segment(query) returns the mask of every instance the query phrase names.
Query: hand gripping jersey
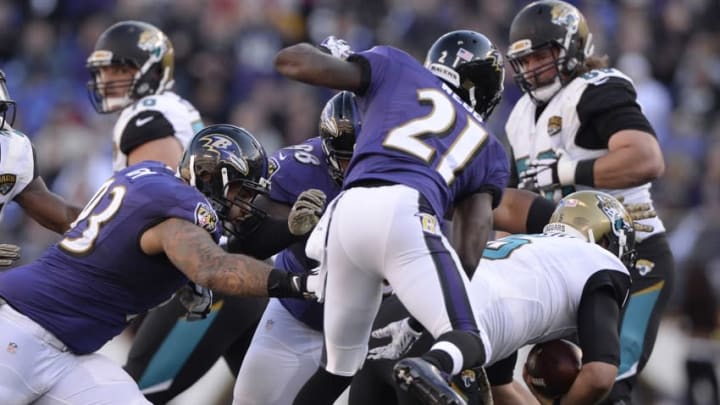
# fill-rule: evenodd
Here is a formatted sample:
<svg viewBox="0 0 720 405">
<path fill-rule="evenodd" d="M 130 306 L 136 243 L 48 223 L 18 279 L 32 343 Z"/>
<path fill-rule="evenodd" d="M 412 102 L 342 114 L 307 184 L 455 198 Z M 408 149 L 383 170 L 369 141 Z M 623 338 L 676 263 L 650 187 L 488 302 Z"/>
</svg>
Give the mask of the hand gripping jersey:
<svg viewBox="0 0 720 405">
<path fill-rule="evenodd" d="M 488 365 L 505 358 L 525 345 L 568 336 L 577 330 L 577 311 L 582 298 L 583 291 L 591 285 L 595 287 L 607 285 L 615 290 L 619 305 L 623 303 L 630 283 L 628 271 L 617 257 L 599 246 L 574 237 L 555 234 L 542 235 L 515 235 L 489 242 L 484 252 L 478 268 L 471 281 L 469 294 L 486 351 Z"/>
<path fill-rule="evenodd" d="M 273 172 L 270 179 L 272 184 L 269 196 L 274 201 L 289 205 L 293 204 L 300 193 L 310 188 L 321 189 L 327 195 L 327 201 L 334 199 L 340 191 L 340 186 L 330 177 L 328 164 L 322 150 L 320 138 L 314 137 L 301 144 L 281 149 L 274 153 L 270 160 Z M 323 321 L 323 307 L 320 303 L 293 299 L 280 299 L 283 306 L 297 319 L 316 330 L 322 331 Z M 292 246 L 280 252 L 275 259 L 275 266 L 293 272 L 307 272 L 315 267 L 317 263 L 306 256 L 304 243 L 300 246 Z"/>
<path fill-rule="evenodd" d="M 130 319 L 164 302 L 188 280 L 169 260 L 164 254 L 149 256 L 142 252 L 139 241 L 144 231 L 168 218 L 180 218 L 196 224 L 207 230 L 217 242 L 220 234 L 217 217 L 205 197 L 178 177 L 170 169 L 158 162 L 142 162 L 120 171 L 104 183 L 60 241 L 47 250 L 45 254 L 35 262 L 0 274 L 0 294 L 8 303 L 55 335 L 77 354 L 92 353 L 122 331 Z"/>
<path fill-rule="evenodd" d="M 597 148 L 589 149 L 578 145 L 577 139 L 581 136 L 580 132 L 583 128 L 582 118 L 579 114 L 581 98 L 587 89 L 604 86 L 611 82 L 616 86 L 621 84 L 632 89 L 632 80 L 616 69 L 608 68 L 593 70 L 578 77 L 562 88 L 550 101 L 536 120 L 537 108 L 527 94 L 520 99 L 513 109 L 506 123 L 506 133 L 514 155 L 516 168 L 520 178 L 527 169 L 529 162 L 538 159 L 550 160 L 559 158 L 554 150 L 564 149 L 572 160 L 579 160 L 597 158 L 608 153 L 607 140 L 592 140 Z M 650 182 L 642 185 L 626 189 L 600 190 L 617 197 L 623 196 L 626 203 L 652 203 L 650 191 Z M 590 188 L 581 185 L 561 187 L 545 193 L 546 198 L 557 201 L 565 195 L 575 191 Z M 652 234 L 664 232 L 665 228 L 658 217 L 640 221 L 655 228 L 652 233 L 638 232 L 638 239 L 642 240 Z M 582 107 L 594 110 L 597 106 L 588 107 Z M 589 98 L 586 103 L 594 103 Z M 608 102 L 602 99 L 601 103 Z"/>
<path fill-rule="evenodd" d="M 199 113 L 194 106 L 173 92 L 166 91 L 157 95 L 146 96 L 129 106 L 123 109 L 113 131 L 113 170 L 117 171 L 127 167 L 127 155 L 138 146 L 153 140 L 169 136 L 175 136 L 184 149 L 196 132 L 204 127 Z"/>
<path fill-rule="evenodd" d="M 363 124 L 344 183 L 345 187 L 364 180 L 381 180 L 409 186 L 419 191 L 429 202 L 438 218 L 442 218 L 454 202 L 479 191 L 490 191 L 493 195 L 493 206 L 498 205 L 509 174 L 507 154 L 499 141 L 486 130 L 480 117 L 438 78 L 408 54 L 392 47 L 379 46 L 353 55 L 348 59 L 364 61 L 370 65 L 372 76 L 371 82 L 365 92 L 357 98 Z"/>
<path fill-rule="evenodd" d="M 37 165 L 33 148 L 30 140 L 24 134 L 9 127 L 6 123 L 5 128 L 0 131 L 0 221 L 6 204 L 11 201 L 25 189 L 29 183 L 33 181 L 37 176 Z"/>
</svg>

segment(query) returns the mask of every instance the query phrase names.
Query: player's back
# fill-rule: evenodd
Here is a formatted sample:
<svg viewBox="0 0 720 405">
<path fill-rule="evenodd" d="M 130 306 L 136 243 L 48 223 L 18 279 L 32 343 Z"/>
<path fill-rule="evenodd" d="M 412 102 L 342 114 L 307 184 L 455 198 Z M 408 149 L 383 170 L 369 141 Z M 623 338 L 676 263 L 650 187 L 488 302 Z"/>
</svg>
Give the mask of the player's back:
<svg viewBox="0 0 720 405">
<path fill-rule="evenodd" d="M 486 130 L 480 117 L 445 84 L 408 54 L 392 47 L 379 46 L 354 56 L 367 60 L 371 69 L 371 82 L 364 94 L 357 97 L 363 123 L 345 181 L 346 187 L 355 183 L 373 179 L 408 185 L 418 190 L 427 198 L 437 214 L 442 216 L 455 200 L 489 185 L 494 186 L 499 192 L 504 188 L 509 171 L 506 153 L 499 141 Z"/>
<path fill-rule="evenodd" d="M 199 192 L 177 177 L 173 171 L 158 162 L 141 162 L 117 173 L 102 185 L 60 241 L 49 249 L 40 259 L 28 265 L 0 274 L 0 295 L 21 312 L 36 321 L 63 341 L 76 353 L 92 352 L 121 331 L 132 317 L 160 304 L 188 280 L 176 269 L 164 254 L 146 255 L 140 247 L 140 238 L 146 230 L 168 218 L 175 217 L 204 226 L 217 239 L 217 219 L 208 202 Z"/>
<path fill-rule="evenodd" d="M 516 235 L 489 242 L 478 267 L 471 281 L 470 296 L 480 329 L 487 337 L 492 353 L 490 357 L 491 362 L 502 359 L 526 344 L 562 337 L 574 332 L 577 327 L 577 312 L 584 289 L 591 279 L 606 282 L 604 271 L 618 272 L 627 278 L 629 274 L 619 259 L 601 247 L 578 238 L 556 234 Z"/>
</svg>

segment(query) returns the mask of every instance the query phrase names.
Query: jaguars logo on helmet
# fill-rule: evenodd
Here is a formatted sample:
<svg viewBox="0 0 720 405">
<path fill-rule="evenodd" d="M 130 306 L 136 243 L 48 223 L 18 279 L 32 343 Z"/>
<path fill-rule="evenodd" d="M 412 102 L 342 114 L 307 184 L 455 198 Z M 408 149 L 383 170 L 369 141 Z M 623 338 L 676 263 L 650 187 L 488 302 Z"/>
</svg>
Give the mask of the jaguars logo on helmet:
<svg viewBox="0 0 720 405">
<path fill-rule="evenodd" d="M 621 203 L 611 195 L 594 190 L 585 190 L 572 193 L 561 199 L 543 231 L 548 232 L 559 232 L 574 235 L 593 243 L 597 243 L 617 256 L 630 268 L 634 267 L 636 262 L 635 241 L 635 231 L 632 219 L 627 211 Z"/>
<path fill-rule="evenodd" d="M 593 52 L 592 32 L 590 33 L 584 16 L 572 5 L 560 0 L 540 0 L 525 6 L 513 19 L 510 29 L 510 44 L 507 57 L 515 73 L 514 79 L 522 90 L 530 95 L 535 104 L 543 105 L 555 94 L 559 91 L 563 84 L 574 78 L 578 69 Z M 528 55 L 548 49 L 554 49 L 553 60 L 531 70 L 527 70 L 523 61 Z M 552 69 L 556 69 L 555 76 L 538 83 L 537 78 Z"/>
<path fill-rule="evenodd" d="M 91 79 L 87 84 L 89 99 L 99 113 L 108 113 L 117 111 L 148 95 L 158 94 L 173 87 L 174 61 L 174 50 L 169 38 L 158 28 L 148 23 L 137 21 L 122 21 L 111 26 L 101 34 L 95 45 L 95 49 L 87 59 L 86 66 L 91 75 Z M 101 72 L 103 68 L 112 66 L 136 69 L 134 76 L 127 80 L 107 80 Z M 120 97 L 115 93 L 123 93 Z"/>
</svg>

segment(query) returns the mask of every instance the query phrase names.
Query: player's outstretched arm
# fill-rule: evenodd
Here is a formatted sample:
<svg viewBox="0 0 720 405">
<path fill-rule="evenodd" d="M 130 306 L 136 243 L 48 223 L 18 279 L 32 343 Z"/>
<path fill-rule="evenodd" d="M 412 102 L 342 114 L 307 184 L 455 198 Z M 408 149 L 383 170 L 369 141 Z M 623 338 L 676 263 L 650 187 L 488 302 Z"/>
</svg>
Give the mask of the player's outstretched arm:
<svg viewBox="0 0 720 405">
<path fill-rule="evenodd" d="M 277 71 L 288 78 L 314 85 L 322 86 L 342 90 L 358 91 L 362 85 L 362 69 L 358 63 L 349 62 L 331 55 L 308 43 L 301 43 L 284 48 L 279 51 L 275 58 L 274 64 Z"/>
<path fill-rule="evenodd" d="M 499 205 L 493 210 L 493 220 L 495 229 L 510 233 L 541 233 L 543 226 L 547 223 L 555 208 L 555 203 L 529 191 L 511 188 L 505 188 L 502 199 Z"/>
<path fill-rule="evenodd" d="M 457 252 L 466 273 L 470 278 L 475 270 L 482 256 L 483 248 L 487 242 L 492 226 L 492 196 L 487 193 L 477 193 L 467 197 L 456 205 L 453 216 L 453 236 L 452 240 L 453 246 Z"/>
<path fill-rule="evenodd" d="M 14 200 L 23 208 L 28 215 L 44 227 L 61 234 L 68 230 L 71 224 L 77 217 L 83 208 L 69 204 L 60 196 L 49 191 L 42 177 L 38 177 L 31 181 L 26 187 Z"/>
<path fill-rule="evenodd" d="M 170 261 L 192 281 L 213 291 L 231 295 L 309 298 L 310 294 L 306 291 L 306 274 L 295 274 L 274 269 L 268 264 L 245 255 L 227 253 L 218 246 L 207 231 L 192 223 L 178 218 L 170 218 L 146 231 L 141 238 L 141 247 L 146 254 L 166 254 Z"/>
</svg>

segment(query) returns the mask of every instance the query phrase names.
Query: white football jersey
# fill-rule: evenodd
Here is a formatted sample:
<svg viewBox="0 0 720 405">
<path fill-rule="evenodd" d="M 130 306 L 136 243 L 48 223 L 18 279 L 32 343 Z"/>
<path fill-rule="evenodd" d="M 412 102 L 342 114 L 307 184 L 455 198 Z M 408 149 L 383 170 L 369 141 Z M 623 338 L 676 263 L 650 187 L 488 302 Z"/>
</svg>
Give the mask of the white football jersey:
<svg viewBox="0 0 720 405">
<path fill-rule="evenodd" d="M 0 220 L 4 211 L 6 204 L 20 194 L 35 177 L 35 166 L 33 150 L 30 140 L 27 136 L 20 132 L 8 127 L 6 123 L 6 127 L 0 131 Z"/>
<path fill-rule="evenodd" d="M 127 154 L 123 151 L 128 143 L 137 146 L 148 141 L 172 134 L 176 137 L 184 149 L 196 132 L 204 127 L 199 112 L 191 103 L 170 91 L 166 91 L 161 94 L 146 96 L 129 106 L 123 109 L 113 131 L 113 171 L 119 171 L 127 166 Z M 155 132 L 149 136 L 146 131 L 152 128 Z M 133 138 L 130 142 L 129 138 Z"/>
<path fill-rule="evenodd" d="M 561 89 L 550 101 L 536 120 L 536 106 L 526 93 L 515 105 L 506 123 L 506 133 L 513 152 L 518 175 L 523 178 L 523 173 L 527 167 L 528 162 L 538 159 L 557 159 L 556 149 L 564 149 L 572 160 L 582 160 L 600 157 L 608 153 L 608 149 L 592 150 L 577 146 L 575 140 L 581 124 L 577 110 L 577 106 L 585 90 L 591 85 L 601 85 L 613 77 L 620 78 L 632 83 L 631 79 L 615 68 L 593 70 L 576 78 Z M 616 197 L 623 196 L 626 203 L 652 203 L 650 191 L 650 182 L 639 186 L 625 189 L 598 189 Z M 653 233 L 637 232 L 637 239 L 641 240 L 652 234 L 664 232 L 665 228 L 658 217 L 638 221 L 654 227 Z M 559 187 L 552 193 L 545 196 L 558 202 L 565 193 L 591 188 L 576 184 L 573 190 L 564 190 Z"/>
<path fill-rule="evenodd" d="M 515 235 L 489 242 L 478 267 L 472 278 L 469 293 L 479 330 L 485 346 L 488 365 L 503 359 L 525 345 L 567 336 L 577 331 L 577 313 L 583 291 L 590 277 L 601 270 L 617 271 L 630 276 L 623 263 L 611 253 L 599 246 L 571 236 L 554 234 L 550 235 Z"/>
</svg>

